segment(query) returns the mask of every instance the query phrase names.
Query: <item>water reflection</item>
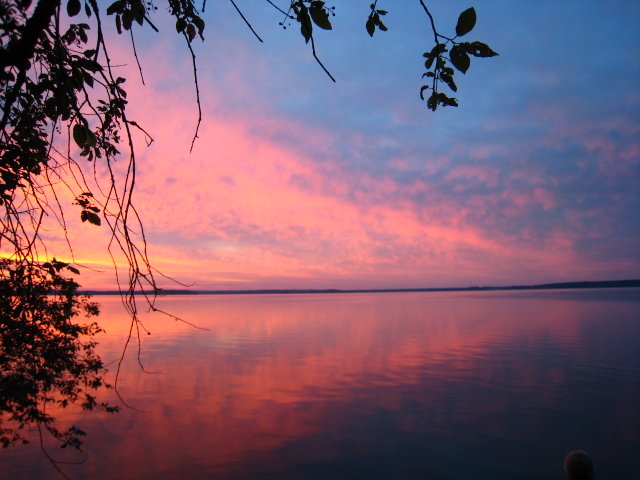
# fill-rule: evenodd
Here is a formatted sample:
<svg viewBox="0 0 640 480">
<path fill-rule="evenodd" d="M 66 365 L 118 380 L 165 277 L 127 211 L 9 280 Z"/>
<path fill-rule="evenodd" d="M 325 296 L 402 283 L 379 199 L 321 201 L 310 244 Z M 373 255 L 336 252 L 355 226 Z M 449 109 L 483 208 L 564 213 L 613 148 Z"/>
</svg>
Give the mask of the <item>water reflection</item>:
<svg viewBox="0 0 640 480">
<path fill-rule="evenodd" d="M 145 478 L 408 478 L 463 479 L 562 478 L 562 458 L 571 449 L 580 448 L 592 452 L 603 478 L 624 478 L 639 469 L 640 419 L 636 402 L 640 395 L 640 300 L 637 289 L 616 291 L 431 293 L 166 297 L 161 307 L 210 330 L 204 332 L 156 315 L 145 319 L 152 335 L 145 339 L 142 357 L 146 368 L 160 374 L 142 375 L 132 354 L 123 368 L 121 388 L 129 402 L 145 412 L 125 411 L 114 417 L 88 416 L 81 422 L 88 432 L 85 464 L 66 468 L 74 478 L 108 479 Z M 33 447 L 0 453 L 0 467 L 13 478 L 49 478 L 53 471 Z M 116 298 L 102 297 L 102 322 L 108 333 L 100 347 L 106 364 L 118 360 L 127 325 Z"/>
</svg>

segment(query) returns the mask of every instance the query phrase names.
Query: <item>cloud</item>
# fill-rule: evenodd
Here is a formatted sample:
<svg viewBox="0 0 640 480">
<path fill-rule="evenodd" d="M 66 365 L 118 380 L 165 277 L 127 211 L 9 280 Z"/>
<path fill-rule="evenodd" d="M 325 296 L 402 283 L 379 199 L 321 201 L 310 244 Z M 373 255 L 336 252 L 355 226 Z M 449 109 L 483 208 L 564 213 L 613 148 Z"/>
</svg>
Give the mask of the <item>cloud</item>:
<svg viewBox="0 0 640 480">
<path fill-rule="evenodd" d="M 256 42 L 241 23 L 223 22 L 230 6 L 213 4 L 208 15 L 205 47 L 195 43 L 204 120 L 192 154 L 188 153 L 198 118 L 189 52 L 165 36 L 141 35 L 139 44 L 147 87 L 142 87 L 130 53 L 121 70 L 128 78 L 131 115 L 156 139 L 149 148 L 138 135 L 138 173 L 135 200 L 144 219 L 152 258 L 166 271 L 201 288 L 394 287 L 522 283 L 635 276 L 640 264 L 640 228 L 636 221 L 640 207 L 640 144 L 638 136 L 637 50 L 631 20 L 638 17 L 637 7 L 574 4 L 525 6 L 497 2 L 479 9 L 477 36 L 499 51 L 501 56 L 476 62 L 460 82 L 461 108 L 429 113 L 417 97 L 423 67 L 421 54 L 430 40 L 408 7 L 389 10 L 389 32 L 369 39 L 352 4 L 338 12 L 332 33 L 318 38 L 322 58 L 339 80 L 335 85 L 324 76 L 293 25 L 283 31 L 269 22 L 272 14 L 260 9 L 250 18 L 267 43 Z M 446 5 L 437 18 L 456 18 L 458 5 Z M 622 31 L 619 48 L 613 51 L 605 40 Z M 93 239 L 77 250 L 89 259 Z"/>
</svg>

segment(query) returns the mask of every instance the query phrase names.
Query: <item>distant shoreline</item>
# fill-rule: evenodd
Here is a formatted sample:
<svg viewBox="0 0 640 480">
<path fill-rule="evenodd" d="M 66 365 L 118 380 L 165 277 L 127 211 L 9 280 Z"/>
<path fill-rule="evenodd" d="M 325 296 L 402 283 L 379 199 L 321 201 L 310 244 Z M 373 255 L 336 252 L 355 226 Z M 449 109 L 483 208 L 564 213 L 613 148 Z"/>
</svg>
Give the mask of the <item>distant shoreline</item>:
<svg viewBox="0 0 640 480">
<path fill-rule="evenodd" d="M 630 280 L 562 282 L 533 285 L 493 286 L 448 287 L 440 288 L 399 288 L 377 289 L 264 289 L 242 290 L 199 290 L 177 289 L 160 289 L 158 293 L 160 296 L 171 295 L 237 295 L 260 294 L 316 294 L 365 293 L 439 292 L 466 291 L 493 291 L 516 290 L 549 290 L 574 289 L 621 288 L 640 287 L 640 278 Z M 105 291 L 97 290 L 82 290 L 78 293 L 93 295 L 119 295 L 120 291 L 110 290 Z"/>
</svg>

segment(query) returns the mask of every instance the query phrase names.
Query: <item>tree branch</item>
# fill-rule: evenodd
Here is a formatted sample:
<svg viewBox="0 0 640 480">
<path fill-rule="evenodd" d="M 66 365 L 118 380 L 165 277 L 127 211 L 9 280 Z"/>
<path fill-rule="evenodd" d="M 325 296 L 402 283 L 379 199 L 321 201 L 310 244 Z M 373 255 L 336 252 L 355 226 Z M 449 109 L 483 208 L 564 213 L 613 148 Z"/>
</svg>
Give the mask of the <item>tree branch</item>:
<svg viewBox="0 0 640 480">
<path fill-rule="evenodd" d="M 246 24 L 252 32 L 261 43 L 264 43 L 260 36 L 257 33 L 252 26 L 245 17 L 241 11 L 236 4 L 234 0 L 230 0 L 232 4 Z"/>
<path fill-rule="evenodd" d="M 196 57 L 188 37 L 184 32 L 185 39 L 188 47 L 191 54 L 193 67 L 194 81 L 196 89 L 196 98 L 198 110 L 198 118 L 196 127 L 194 135 L 191 143 L 190 152 L 191 153 L 194 147 L 195 142 L 198 137 L 199 130 L 202 120 L 202 114 L 200 96 L 198 80 L 197 71 Z"/>
<path fill-rule="evenodd" d="M 425 4 L 423 0 L 419 0 L 419 2 L 424 10 L 428 16 L 430 20 L 431 25 L 434 36 L 434 40 L 437 45 L 438 41 L 438 34 L 435 25 L 434 19 L 431 13 Z"/>
<path fill-rule="evenodd" d="M 286 16 L 284 17 L 293 18 L 289 16 L 288 12 L 286 12 L 279 7 L 270 0 L 266 0 L 267 2 L 277 10 L 283 14 Z"/>
<path fill-rule="evenodd" d="M 323 64 L 318 57 L 316 53 L 315 46 L 315 44 L 313 36 L 310 37 L 312 48 L 312 52 L 314 57 L 318 63 L 321 67 L 334 83 L 336 83 L 335 79 Z"/>
<path fill-rule="evenodd" d="M 146 86 L 145 82 L 141 65 L 138 57 L 134 38 L 133 33 L 133 29 L 130 29 L 130 34 L 133 51 L 134 55 L 138 68 L 141 78 L 142 84 Z"/>
<path fill-rule="evenodd" d="M 60 4 L 60 0 L 40 0 L 37 5 L 32 16 L 27 21 L 24 26 L 23 34 L 19 39 L 10 41 L 5 49 L 0 50 L 0 68 L 3 72 L 7 67 L 15 66 L 25 70 L 34 53 L 36 44 L 43 32 L 49 25 L 52 17 Z"/>
</svg>

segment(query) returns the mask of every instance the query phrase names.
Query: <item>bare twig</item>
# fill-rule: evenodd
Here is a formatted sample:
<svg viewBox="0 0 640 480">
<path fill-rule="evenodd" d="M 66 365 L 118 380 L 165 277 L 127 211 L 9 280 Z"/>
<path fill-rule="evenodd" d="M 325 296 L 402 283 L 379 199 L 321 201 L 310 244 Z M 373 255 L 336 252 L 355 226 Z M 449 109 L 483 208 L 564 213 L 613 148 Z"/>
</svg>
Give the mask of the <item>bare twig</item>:
<svg viewBox="0 0 640 480">
<path fill-rule="evenodd" d="M 318 57 L 316 53 L 315 46 L 315 44 L 313 36 L 311 34 L 310 41 L 311 39 L 312 51 L 313 55 L 315 59 L 324 71 L 330 78 L 335 84 L 336 80 L 335 79 L 323 64 Z"/>
<path fill-rule="evenodd" d="M 202 113 L 198 80 L 197 70 L 197 66 L 196 57 L 188 37 L 186 33 L 183 33 L 189 50 L 192 58 L 192 64 L 193 68 L 194 80 L 196 92 L 196 101 L 198 109 L 198 118 L 196 127 L 194 135 L 191 143 L 190 154 L 193 150 L 195 142 L 198 137 L 199 130 L 202 120 Z"/>
<path fill-rule="evenodd" d="M 138 68 L 141 78 L 142 84 L 146 86 L 140 62 L 137 54 L 135 42 L 133 34 L 133 29 L 132 27 L 129 31 L 134 55 Z"/>
<path fill-rule="evenodd" d="M 282 10 L 280 7 L 275 4 L 270 0 L 266 0 L 267 2 L 277 10 L 283 14 L 288 18 L 292 18 L 287 11 Z M 289 12 L 291 8 L 290 6 L 289 10 Z"/>
<path fill-rule="evenodd" d="M 234 0 L 230 0 L 230 1 L 240 16 L 244 21 L 251 31 L 260 42 L 263 43 L 263 41 L 243 14 L 236 4 Z M 203 6 L 203 12 L 204 10 L 204 4 Z"/>
<path fill-rule="evenodd" d="M 431 13 L 426 5 L 423 0 L 419 0 L 419 2 L 425 12 L 428 16 L 430 20 L 431 25 L 434 36 L 434 40 L 437 45 L 438 41 L 438 34 L 435 26 L 435 22 L 433 17 Z"/>
<path fill-rule="evenodd" d="M 201 327 L 191 322 L 185 320 L 181 318 L 162 310 L 157 308 L 155 306 L 151 306 L 151 311 L 161 313 L 175 320 L 190 326 L 196 329 L 206 331 L 210 331 L 210 329 L 209 328 Z"/>
<path fill-rule="evenodd" d="M 37 427 L 39 439 L 39 443 L 40 449 L 45 456 L 56 471 L 67 480 L 72 480 L 59 466 L 57 461 L 51 456 L 45 447 L 42 432 L 42 428 L 40 423 L 38 422 Z"/>
</svg>

